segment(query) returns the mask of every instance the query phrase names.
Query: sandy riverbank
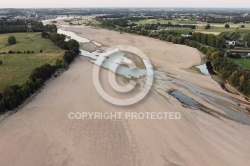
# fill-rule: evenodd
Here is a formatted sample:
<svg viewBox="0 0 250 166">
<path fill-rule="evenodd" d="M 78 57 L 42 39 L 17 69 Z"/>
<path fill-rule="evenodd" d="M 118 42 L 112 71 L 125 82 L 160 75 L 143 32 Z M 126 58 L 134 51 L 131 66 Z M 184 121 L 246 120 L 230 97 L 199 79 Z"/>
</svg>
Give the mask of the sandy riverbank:
<svg viewBox="0 0 250 166">
<path fill-rule="evenodd" d="M 49 165 L 72 166 L 80 165 L 87 166 L 169 166 L 189 165 L 191 166 L 210 165 L 216 166 L 227 165 L 233 166 L 238 165 L 247 166 L 250 161 L 249 157 L 250 149 L 250 127 L 235 122 L 217 118 L 196 110 L 185 108 L 175 99 L 166 94 L 161 96 L 160 92 L 172 88 L 180 90 L 184 93 L 189 95 L 206 106 L 214 108 L 183 88 L 171 83 L 157 82 L 153 89 L 144 100 L 135 105 L 127 107 L 120 107 L 109 104 L 100 97 L 96 91 L 92 81 L 92 73 L 93 65 L 85 57 L 80 57 L 71 65 L 70 69 L 56 79 L 48 82 L 44 89 L 37 97 L 18 112 L 0 123 L 0 165 L 9 166 L 20 166 Z M 103 44 L 108 47 L 120 44 L 126 44 L 134 46 L 142 50 L 158 68 L 175 77 L 197 86 L 205 88 L 229 97 L 236 97 L 245 100 L 237 96 L 229 94 L 221 89 L 216 82 L 209 77 L 188 72 L 183 70 L 201 62 L 200 53 L 195 49 L 184 46 L 168 43 L 150 38 L 100 29 L 87 28 L 70 28 L 80 35 Z M 127 112 L 125 111 L 138 112 L 180 112 L 183 117 L 179 120 L 133 120 L 129 119 L 117 120 L 71 120 L 67 117 L 69 112 Z M 100 77 L 104 86 L 111 93 L 106 76 L 107 72 L 105 69 Z"/>
</svg>

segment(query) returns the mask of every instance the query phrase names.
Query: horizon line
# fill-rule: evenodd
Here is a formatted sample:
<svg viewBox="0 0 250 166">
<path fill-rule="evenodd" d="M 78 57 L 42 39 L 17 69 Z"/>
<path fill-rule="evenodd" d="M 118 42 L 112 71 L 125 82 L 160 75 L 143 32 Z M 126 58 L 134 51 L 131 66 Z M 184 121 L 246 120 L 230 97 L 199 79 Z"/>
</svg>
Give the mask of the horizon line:
<svg viewBox="0 0 250 166">
<path fill-rule="evenodd" d="M 172 8 L 176 8 L 176 9 L 180 8 L 189 9 L 187 8 L 196 9 L 250 9 L 250 7 L 0 7 L 0 9 L 83 9 L 98 8 L 102 9 L 103 8 L 114 8 L 112 9 L 119 8 L 125 8 L 123 9 L 132 8 L 156 8 L 163 9 Z"/>
</svg>

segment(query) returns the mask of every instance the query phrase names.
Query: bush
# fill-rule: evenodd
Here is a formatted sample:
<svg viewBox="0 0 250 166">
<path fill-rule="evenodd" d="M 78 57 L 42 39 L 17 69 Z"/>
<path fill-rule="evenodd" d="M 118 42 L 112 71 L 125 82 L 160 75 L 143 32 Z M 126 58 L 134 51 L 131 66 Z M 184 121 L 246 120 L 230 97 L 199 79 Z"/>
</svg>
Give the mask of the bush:
<svg viewBox="0 0 250 166">
<path fill-rule="evenodd" d="M 0 100 L 0 114 L 6 113 L 5 112 L 6 108 L 5 110 L 5 104 L 3 100 Z"/>
<path fill-rule="evenodd" d="M 210 29 L 211 28 L 210 24 L 207 24 L 205 27 L 205 29 Z"/>
<path fill-rule="evenodd" d="M 230 28 L 230 26 L 231 25 L 227 24 L 226 23 L 225 28 Z"/>
<path fill-rule="evenodd" d="M 3 63 L 0 59 L 0 65 L 3 65 Z"/>
<path fill-rule="evenodd" d="M 79 44 L 76 40 L 72 39 L 67 42 L 68 44 L 68 46 L 69 50 L 70 50 L 74 48 L 78 49 L 79 51 Z"/>
<path fill-rule="evenodd" d="M 241 28 L 245 28 L 245 25 L 241 25 Z"/>
<path fill-rule="evenodd" d="M 9 50 L 8 54 L 14 54 L 16 52 Z"/>
<path fill-rule="evenodd" d="M 33 81 L 35 81 L 37 79 L 41 79 L 46 80 L 51 77 L 51 75 L 55 72 L 56 68 L 55 66 L 51 66 L 50 64 L 44 64 L 46 65 L 42 65 L 42 66 L 35 69 L 34 69 L 29 78 Z"/>
<path fill-rule="evenodd" d="M 16 40 L 15 36 L 9 36 L 8 40 L 8 44 L 12 45 L 16 44 Z"/>
</svg>

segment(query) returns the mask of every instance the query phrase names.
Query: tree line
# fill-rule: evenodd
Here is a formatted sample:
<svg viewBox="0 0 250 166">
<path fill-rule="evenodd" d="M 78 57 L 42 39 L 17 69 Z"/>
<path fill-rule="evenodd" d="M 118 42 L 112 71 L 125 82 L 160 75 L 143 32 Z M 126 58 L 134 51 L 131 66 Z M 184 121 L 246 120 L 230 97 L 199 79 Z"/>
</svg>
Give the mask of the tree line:
<svg viewBox="0 0 250 166">
<path fill-rule="evenodd" d="M 0 52 L 0 54 L 27 54 L 25 53 L 29 54 L 33 54 L 36 52 L 32 51 L 28 51 L 30 50 L 24 51 L 18 51 L 20 50 L 16 51 L 9 50 L 8 52 Z M 41 51 L 41 50 L 40 49 L 40 51 Z"/>
<path fill-rule="evenodd" d="M 198 33 L 200 32 L 196 33 L 194 33 L 196 32 L 192 33 L 192 35 L 191 39 L 206 45 L 217 48 L 223 48 L 225 45 L 225 39 L 224 41 L 223 37 L 214 35 L 212 34 Z"/>
<path fill-rule="evenodd" d="M 33 70 L 29 77 L 29 80 L 27 81 L 22 85 L 14 85 L 6 87 L 3 90 L 0 94 L 0 113 L 2 114 L 9 110 L 12 110 L 16 108 L 26 99 L 37 90 L 42 87 L 43 83 L 55 72 L 57 66 L 53 66 L 49 64 L 46 64 Z"/>
<path fill-rule="evenodd" d="M 23 32 L 27 32 L 27 22 L 23 20 L 6 21 L 2 20 L 1 22 L 0 20 L 0 34 L 8 33 Z M 44 31 L 44 26 L 42 22 L 38 21 L 30 20 L 31 21 L 27 21 L 32 24 L 32 28 L 34 32 L 40 32 Z"/>
</svg>

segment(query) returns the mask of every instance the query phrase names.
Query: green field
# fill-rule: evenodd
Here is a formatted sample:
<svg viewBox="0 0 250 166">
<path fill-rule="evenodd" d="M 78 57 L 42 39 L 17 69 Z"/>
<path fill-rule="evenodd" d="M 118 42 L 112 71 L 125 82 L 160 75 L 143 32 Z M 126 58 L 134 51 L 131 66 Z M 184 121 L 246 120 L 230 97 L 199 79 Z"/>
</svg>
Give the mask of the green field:
<svg viewBox="0 0 250 166">
<path fill-rule="evenodd" d="M 206 33 L 213 33 L 216 35 L 221 34 L 219 33 L 227 31 L 229 32 L 233 32 L 237 30 L 237 31 L 241 33 L 245 33 L 250 32 L 250 24 L 245 24 L 241 23 L 235 24 L 231 22 L 227 24 L 231 25 L 230 26 L 230 28 L 225 28 L 225 24 L 213 23 L 208 23 L 212 26 L 211 27 L 210 29 L 204 29 L 205 25 L 207 24 L 206 22 L 188 21 L 182 20 L 184 21 L 172 20 L 166 20 L 148 19 L 141 19 L 143 20 L 135 21 L 130 21 L 130 23 L 133 23 L 141 25 L 150 24 L 157 24 L 158 22 L 162 24 L 168 24 L 169 22 L 172 24 L 187 24 L 200 25 L 204 28 L 199 31 Z M 177 27 L 173 29 L 179 31 L 179 27 Z M 241 25 L 245 25 L 245 28 L 241 28 Z"/>
<path fill-rule="evenodd" d="M 246 69 L 250 69 L 250 59 L 248 58 L 249 59 L 245 59 L 241 58 L 243 59 L 233 59 L 234 62 L 240 66 Z"/>
<path fill-rule="evenodd" d="M 0 54 L 0 60 L 3 61 L 3 65 L 0 65 L 0 90 L 6 86 L 17 84 L 21 84 L 25 82 L 34 68 L 39 67 L 45 63 L 54 64 L 58 58 L 62 57 L 64 52 L 63 50 L 56 46 L 48 39 L 44 39 L 41 37 L 41 33 L 34 33 L 34 39 L 27 38 L 27 33 L 14 33 L 10 34 L 0 34 L 0 52 L 8 52 L 9 50 L 16 51 L 22 51 L 20 52 L 29 51 L 34 51 L 34 54 Z M 17 40 L 17 44 L 11 46 L 7 44 L 7 40 L 10 35 L 14 35 Z M 40 50 L 43 50 L 43 53 L 40 53 Z"/>
<path fill-rule="evenodd" d="M 133 23 L 142 25 L 149 24 L 155 24 L 158 22 L 154 19 L 142 19 L 144 20 L 134 21 L 130 21 L 131 25 Z"/>
<path fill-rule="evenodd" d="M 161 30 L 166 33 L 172 32 L 176 32 L 180 34 L 188 34 L 189 32 L 193 32 L 194 30 L 190 28 L 169 28 L 171 29 L 167 29 Z"/>
<path fill-rule="evenodd" d="M 212 27 L 209 29 L 204 30 L 204 31 L 211 32 L 222 32 L 226 31 L 231 32 L 236 30 L 236 28 L 232 27 L 233 28 L 229 27 L 231 28 L 219 27 Z"/>
<path fill-rule="evenodd" d="M 170 22 L 172 24 L 197 24 L 197 22 L 195 21 L 185 21 L 169 20 L 165 20 L 149 19 L 143 19 L 138 21 L 134 22 L 136 21 L 132 21 L 129 23 L 141 24 L 139 25 L 152 24 L 157 24 L 158 22 L 162 24 L 168 24 Z"/>
<path fill-rule="evenodd" d="M 177 21 L 176 24 L 197 24 L 197 21 L 186 21 L 182 20 L 184 21 Z"/>
</svg>

